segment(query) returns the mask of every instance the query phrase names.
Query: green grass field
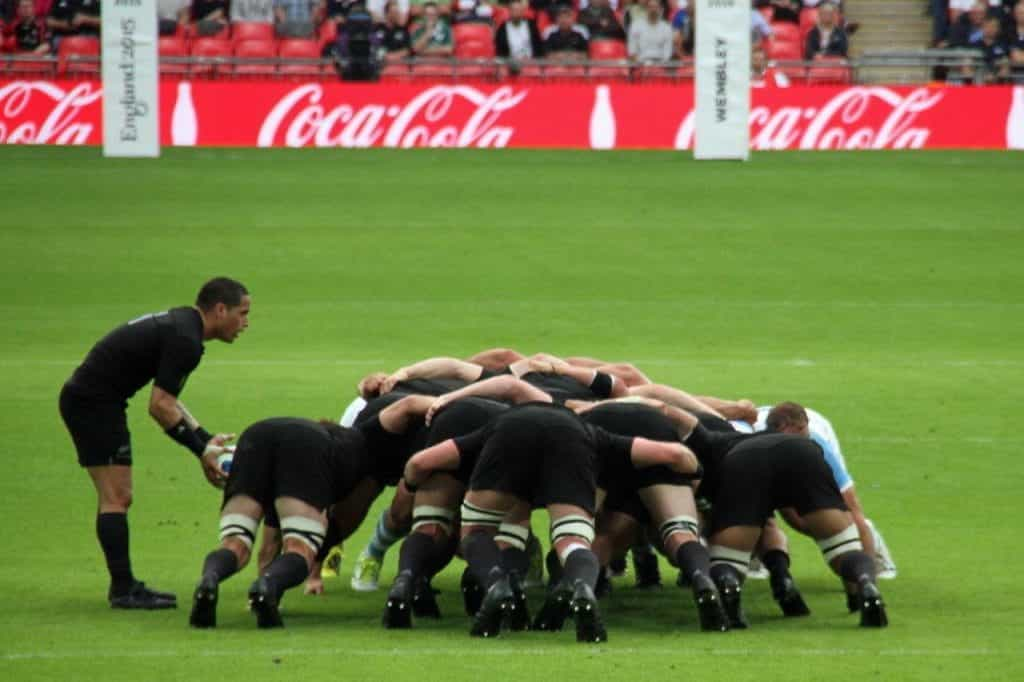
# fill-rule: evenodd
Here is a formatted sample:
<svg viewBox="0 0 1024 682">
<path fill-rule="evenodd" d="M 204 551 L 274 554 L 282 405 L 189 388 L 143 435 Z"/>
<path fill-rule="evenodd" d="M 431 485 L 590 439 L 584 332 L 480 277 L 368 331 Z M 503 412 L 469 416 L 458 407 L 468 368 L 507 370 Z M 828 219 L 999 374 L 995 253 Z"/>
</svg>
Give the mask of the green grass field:
<svg viewBox="0 0 1024 682">
<path fill-rule="evenodd" d="M 1024 227 L 1020 207 L 1024 155 L 1004 153 L 760 153 L 749 165 L 698 163 L 678 153 L 618 153 L 168 150 L 160 161 L 103 161 L 96 149 L 3 148 L 0 217 L 0 352 L 1 514 L 5 552 L 0 568 L 0 680 L 304 679 L 319 680 L 687 679 L 698 676 L 727 680 L 1011 680 L 1024 678 L 1020 590 L 1023 465 L 1016 411 L 1024 401 Z M 129 411 L 135 451 L 135 503 L 130 518 L 135 572 L 153 584 L 177 592 L 182 609 L 155 613 L 112 612 L 105 603 L 106 573 L 94 535 L 94 495 L 56 412 L 58 388 L 95 340 L 115 324 L 142 313 L 190 302 L 202 279 L 221 273 L 242 279 L 254 294 L 250 329 L 233 347 L 212 343 L 182 397 L 205 424 L 228 431 L 272 415 L 338 416 L 362 374 L 435 354 L 465 356 L 490 345 L 633 361 L 656 379 L 697 392 L 768 402 L 796 398 L 832 417 L 867 511 L 883 531 L 901 570 L 898 580 L 883 583 L 892 626 L 883 632 L 859 630 L 812 542 L 792 535 L 794 572 L 814 613 L 810 619 L 784 621 L 761 581 L 746 590 L 751 631 L 700 635 L 688 593 L 673 587 L 641 594 L 623 577 L 605 606 L 611 642 L 592 649 L 575 644 L 571 632 L 470 640 L 457 589 L 460 561 L 437 579 L 444 619 L 406 632 L 384 631 L 379 623 L 385 593 L 358 595 L 348 588 L 349 572 L 369 528 L 348 542 L 344 572 L 323 597 L 286 596 L 284 631 L 258 632 L 243 603 L 253 567 L 223 586 L 218 630 L 190 632 L 187 606 L 204 554 L 216 544 L 219 498 L 188 453 L 159 433 L 138 397 Z M 392 579 L 398 551 L 390 552 L 382 578 Z"/>
</svg>

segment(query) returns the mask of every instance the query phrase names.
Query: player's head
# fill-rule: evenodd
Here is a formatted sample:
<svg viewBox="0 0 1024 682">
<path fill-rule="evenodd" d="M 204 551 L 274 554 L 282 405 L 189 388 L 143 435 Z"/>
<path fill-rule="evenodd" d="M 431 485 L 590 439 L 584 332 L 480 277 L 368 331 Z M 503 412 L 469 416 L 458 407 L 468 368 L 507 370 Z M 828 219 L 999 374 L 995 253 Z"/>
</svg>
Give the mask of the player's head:
<svg viewBox="0 0 1024 682">
<path fill-rule="evenodd" d="M 207 338 L 213 338 L 230 343 L 247 327 L 251 301 L 248 290 L 241 282 L 225 277 L 216 277 L 205 283 L 198 293 L 195 304 L 202 314 Z"/>
<path fill-rule="evenodd" d="M 982 31 L 984 39 L 990 42 L 995 41 L 999 36 L 1002 30 L 1002 25 L 1000 19 L 997 17 L 991 16 L 986 18 L 983 24 Z"/>
<path fill-rule="evenodd" d="M 836 10 L 836 6 L 830 2 L 826 2 L 819 5 L 818 16 L 818 20 L 821 25 L 827 27 L 835 26 Z"/>
<path fill-rule="evenodd" d="M 567 5 L 562 5 L 558 8 L 556 17 L 558 27 L 565 32 L 571 30 L 574 25 L 575 21 L 574 13 L 571 7 Z"/>
<path fill-rule="evenodd" d="M 526 7 L 524 0 L 511 0 L 508 5 L 509 13 L 509 18 L 517 21 L 524 18 Z"/>
<path fill-rule="evenodd" d="M 808 419 L 806 411 L 800 404 L 793 402 L 783 402 L 774 406 L 769 412 L 766 419 L 766 429 L 768 432 L 792 434 L 809 436 Z"/>
<path fill-rule="evenodd" d="M 439 17 L 439 10 L 438 5 L 434 2 L 426 2 L 423 6 L 423 12 L 425 17 L 435 22 Z"/>
<path fill-rule="evenodd" d="M 663 8 L 660 0 L 646 0 L 645 5 L 647 16 L 652 19 L 658 19 L 662 17 L 663 13 Z"/>
</svg>

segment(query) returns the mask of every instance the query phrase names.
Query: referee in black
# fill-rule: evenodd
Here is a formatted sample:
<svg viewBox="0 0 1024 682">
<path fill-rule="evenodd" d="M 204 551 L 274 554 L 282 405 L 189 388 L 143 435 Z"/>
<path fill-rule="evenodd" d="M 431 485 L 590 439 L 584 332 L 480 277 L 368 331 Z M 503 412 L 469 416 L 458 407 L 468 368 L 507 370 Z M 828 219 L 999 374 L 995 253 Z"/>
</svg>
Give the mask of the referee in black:
<svg viewBox="0 0 1024 682">
<path fill-rule="evenodd" d="M 195 454 L 209 483 L 222 488 L 227 477 L 216 461 L 233 434 L 212 435 L 202 428 L 177 399 L 189 374 L 198 366 L 207 340 L 215 339 L 231 344 L 247 326 L 251 302 L 247 289 L 239 282 L 222 276 L 204 283 L 194 305 L 141 316 L 114 329 L 97 343 L 62 388 L 59 401 L 60 412 L 77 450 L 79 464 L 87 470 L 98 494 L 97 535 L 106 559 L 111 581 L 108 598 L 112 608 L 149 609 L 176 608 L 176 595 L 148 588 L 133 576 L 130 559 L 127 512 L 132 500 L 132 453 L 126 417 L 127 400 L 152 380 L 148 412 L 168 436 Z"/>
</svg>

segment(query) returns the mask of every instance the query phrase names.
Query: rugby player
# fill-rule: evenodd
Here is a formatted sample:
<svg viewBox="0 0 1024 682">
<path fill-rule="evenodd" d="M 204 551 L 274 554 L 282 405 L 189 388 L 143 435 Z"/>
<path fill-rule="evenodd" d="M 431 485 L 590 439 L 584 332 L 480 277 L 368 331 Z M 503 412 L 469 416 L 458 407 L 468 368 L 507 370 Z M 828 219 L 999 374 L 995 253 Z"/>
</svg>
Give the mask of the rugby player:
<svg viewBox="0 0 1024 682">
<path fill-rule="evenodd" d="M 148 412 L 169 437 L 196 455 L 204 475 L 213 486 L 222 487 L 226 476 L 217 461 L 231 434 L 212 435 L 200 425 L 178 399 L 191 372 L 197 367 L 204 352 L 204 342 L 214 339 L 231 344 L 248 325 L 251 300 L 246 287 L 234 280 L 219 276 L 203 284 L 193 305 L 139 317 L 114 329 L 96 344 L 60 390 L 59 410 L 77 451 L 79 464 L 88 472 L 98 496 L 96 531 L 110 573 L 109 604 L 117 609 L 159 609 L 176 607 L 176 595 L 149 588 L 135 577 L 131 567 L 127 513 L 132 501 L 132 450 L 126 416 L 127 401 L 152 380 Z"/>
</svg>

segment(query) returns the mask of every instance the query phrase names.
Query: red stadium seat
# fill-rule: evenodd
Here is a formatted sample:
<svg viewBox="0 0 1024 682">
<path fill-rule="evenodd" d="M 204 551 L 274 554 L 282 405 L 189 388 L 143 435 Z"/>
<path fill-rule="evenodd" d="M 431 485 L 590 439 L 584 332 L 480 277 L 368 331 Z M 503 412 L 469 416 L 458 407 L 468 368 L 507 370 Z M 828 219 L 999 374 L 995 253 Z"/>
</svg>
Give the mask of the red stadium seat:
<svg viewBox="0 0 1024 682">
<path fill-rule="evenodd" d="M 217 63 L 217 60 L 230 58 L 232 54 L 230 42 L 216 38 L 197 38 L 191 42 L 191 56 L 200 61 L 192 64 L 191 71 L 193 75 L 212 75 L 216 73 L 226 73 L 230 71 L 230 67 L 226 64 Z"/>
<path fill-rule="evenodd" d="M 481 41 L 473 39 L 473 40 L 456 41 L 454 48 L 454 56 L 461 59 L 492 59 L 495 55 L 495 47 L 493 41 Z"/>
<path fill-rule="evenodd" d="M 321 56 L 321 50 L 319 42 L 315 40 L 299 39 L 285 39 L 280 42 L 278 56 L 283 60 L 293 59 L 298 60 L 319 60 Z M 278 71 L 283 75 L 304 76 L 321 76 L 325 69 L 322 63 L 297 63 L 293 64 L 281 63 Z"/>
<path fill-rule="evenodd" d="M 186 26 L 184 32 L 186 38 L 196 40 L 201 38 L 205 39 L 220 40 L 226 41 L 230 39 L 230 25 L 226 24 L 214 33 L 200 36 L 198 27 L 196 23 L 191 23 Z"/>
<path fill-rule="evenodd" d="M 506 6 L 500 5 L 491 5 L 492 15 L 492 20 L 496 30 L 509 18 L 509 11 Z"/>
<path fill-rule="evenodd" d="M 820 84 L 843 85 L 851 83 L 852 79 L 851 70 L 845 58 L 820 55 L 814 59 L 814 63 L 807 71 L 807 83 L 812 84 Z"/>
<path fill-rule="evenodd" d="M 478 22 L 464 22 L 457 23 L 452 27 L 454 46 L 457 49 L 460 42 L 470 42 L 489 43 L 493 44 L 493 36 L 492 31 L 489 25 Z"/>
<path fill-rule="evenodd" d="M 274 75 L 277 71 L 277 63 L 268 63 L 268 60 L 275 60 L 277 56 L 277 51 L 275 42 L 271 40 L 247 40 L 234 43 L 234 56 L 239 59 L 246 59 L 261 60 L 255 63 L 236 63 L 234 73 L 240 75 L 250 75 L 263 76 Z"/>
<path fill-rule="evenodd" d="M 625 42 L 620 40 L 606 39 L 597 39 L 590 42 L 589 47 L 589 58 L 595 60 L 619 60 L 627 58 L 627 48 Z"/>
<path fill-rule="evenodd" d="M 799 27 L 795 24 L 788 22 L 773 22 L 770 24 L 774 38 L 774 42 L 793 43 L 800 43 L 801 32 Z"/>
<path fill-rule="evenodd" d="M 450 65 L 435 63 L 428 63 L 426 64 L 413 64 L 410 71 L 411 75 L 418 78 L 433 78 L 437 79 L 446 78 L 451 78 L 455 71 L 454 67 Z"/>
<path fill-rule="evenodd" d="M 231 38 L 233 42 L 238 43 L 242 41 L 257 40 L 272 41 L 275 37 L 273 24 L 260 22 L 234 22 L 231 26 Z"/>
<path fill-rule="evenodd" d="M 94 75 L 99 73 L 100 67 L 99 57 L 100 53 L 100 44 L 97 38 L 82 36 L 69 36 L 60 41 L 58 52 L 59 69 L 62 73 L 75 74 L 85 74 Z"/>
<path fill-rule="evenodd" d="M 809 7 L 801 10 L 799 17 L 799 27 L 801 35 L 804 36 L 814 27 L 817 21 L 818 13 L 818 9 Z"/>
<path fill-rule="evenodd" d="M 327 20 L 322 22 L 318 30 L 317 38 L 321 48 L 335 41 L 338 33 L 337 24 L 332 20 Z"/>
<path fill-rule="evenodd" d="M 183 37 L 173 36 L 161 36 L 158 40 L 158 52 L 160 60 L 159 70 L 161 75 L 183 75 L 189 72 L 189 66 L 185 63 L 168 62 L 165 58 L 173 58 L 180 59 L 188 56 L 188 51 L 186 42 Z"/>
<path fill-rule="evenodd" d="M 803 60 L 803 50 L 801 45 L 797 42 L 782 42 L 778 40 L 774 40 L 769 43 L 766 50 L 766 55 L 769 59 L 776 60 Z"/>
</svg>

